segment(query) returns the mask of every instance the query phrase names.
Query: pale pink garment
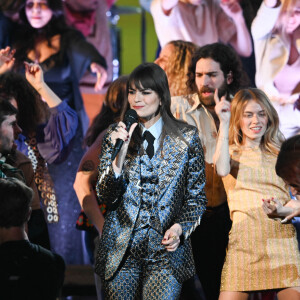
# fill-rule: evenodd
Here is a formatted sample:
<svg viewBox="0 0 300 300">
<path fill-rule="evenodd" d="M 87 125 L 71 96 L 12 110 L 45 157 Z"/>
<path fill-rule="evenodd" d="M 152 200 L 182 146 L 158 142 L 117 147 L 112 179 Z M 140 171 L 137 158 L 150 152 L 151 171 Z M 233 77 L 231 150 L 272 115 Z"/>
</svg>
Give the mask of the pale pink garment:
<svg viewBox="0 0 300 300">
<path fill-rule="evenodd" d="M 291 65 L 286 64 L 283 68 L 277 75 L 274 80 L 274 84 L 281 95 L 285 96 L 289 96 L 293 94 L 300 93 L 300 55 L 297 60 Z M 274 102 L 273 104 L 279 116 L 280 122 L 280 129 L 286 138 L 293 136 L 300 133 L 300 111 L 297 109 L 295 109 L 293 104 L 280 105 L 279 103 Z"/>
<path fill-rule="evenodd" d="M 232 20 L 224 13 L 219 4 L 219 0 L 203 0 L 200 5 L 196 6 L 180 2 L 172 9 L 170 15 L 166 16 L 161 7 L 161 0 L 153 0 L 151 7 L 151 11 L 156 31 L 161 47 L 173 40 L 180 40 L 189 41 L 201 46 L 220 41 L 227 44 L 236 32 L 235 26 Z"/>
<path fill-rule="evenodd" d="M 276 87 L 280 94 L 285 96 L 289 96 L 296 93 L 300 93 L 300 55 L 297 60 L 291 65 L 286 64 L 283 68 L 277 75 L 274 80 L 274 83 Z"/>
</svg>

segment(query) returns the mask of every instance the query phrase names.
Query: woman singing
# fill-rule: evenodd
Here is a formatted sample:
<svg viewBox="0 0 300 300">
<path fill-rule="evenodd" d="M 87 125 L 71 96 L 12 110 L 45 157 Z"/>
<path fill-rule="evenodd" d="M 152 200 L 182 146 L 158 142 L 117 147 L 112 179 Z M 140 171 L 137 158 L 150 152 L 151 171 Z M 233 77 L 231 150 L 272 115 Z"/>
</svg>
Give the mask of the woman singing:
<svg viewBox="0 0 300 300">
<path fill-rule="evenodd" d="M 110 127 L 103 141 L 100 159 L 98 184 L 96 188 L 99 201 L 107 204 L 107 212 L 96 262 L 96 271 L 102 278 L 107 299 L 178 299 L 182 282 L 195 274 L 190 242 L 190 235 L 200 221 L 206 205 L 206 200 L 204 191 L 205 177 L 202 146 L 196 128 L 175 119 L 170 112 L 170 95 L 167 78 L 163 70 L 155 63 L 146 63 L 139 66 L 130 74 L 127 89 L 129 105 L 138 114 L 138 123 L 134 123 L 127 132 L 125 124 L 121 122 Z M 123 145 L 115 160 L 111 160 L 114 145 L 118 139 L 124 140 Z"/>
</svg>

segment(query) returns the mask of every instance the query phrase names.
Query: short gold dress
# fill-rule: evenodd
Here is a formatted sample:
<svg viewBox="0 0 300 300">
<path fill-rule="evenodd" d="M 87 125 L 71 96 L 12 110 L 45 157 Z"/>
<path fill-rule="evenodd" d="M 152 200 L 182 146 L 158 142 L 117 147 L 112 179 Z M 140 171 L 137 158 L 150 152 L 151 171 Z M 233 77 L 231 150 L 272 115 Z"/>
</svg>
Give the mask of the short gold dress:
<svg viewBox="0 0 300 300">
<path fill-rule="evenodd" d="M 280 219 L 271 219 L 264 212 L 262 206 L 262 199 L 276 198 L 285 203 L 290 199 L 287 187 L 281 178 L 276 175 L 275 169 L 276 157 L 272 155 L 263 153 L 259 148 L 239 150 L 236 146 L 230 146 L 231 164 L 231 173 L 222 179 L 227 193 L 231 218 L 233 222 L 229 237 L 229 243 L 225 262 L 222 273 L 221 286 L 221 291 L 250 291 L 300 286 L 300 258 L 295 230 L 292 224 L 281 224 Z"/>
</svg>

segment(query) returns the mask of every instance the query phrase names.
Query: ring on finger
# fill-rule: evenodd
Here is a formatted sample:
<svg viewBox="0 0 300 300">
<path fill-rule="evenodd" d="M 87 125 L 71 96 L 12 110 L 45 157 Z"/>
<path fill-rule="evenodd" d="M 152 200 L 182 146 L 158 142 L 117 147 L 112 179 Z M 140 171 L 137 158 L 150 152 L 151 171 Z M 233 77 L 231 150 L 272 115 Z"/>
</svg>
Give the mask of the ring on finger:
<svg viewBox="0 0 300 300">
<path fill-rule="evenodd" d="M 174 240 L 177 240 L 177 236 L 173 235 L 175 236 L 172 236 L 173 241 Z"/>
</svg>

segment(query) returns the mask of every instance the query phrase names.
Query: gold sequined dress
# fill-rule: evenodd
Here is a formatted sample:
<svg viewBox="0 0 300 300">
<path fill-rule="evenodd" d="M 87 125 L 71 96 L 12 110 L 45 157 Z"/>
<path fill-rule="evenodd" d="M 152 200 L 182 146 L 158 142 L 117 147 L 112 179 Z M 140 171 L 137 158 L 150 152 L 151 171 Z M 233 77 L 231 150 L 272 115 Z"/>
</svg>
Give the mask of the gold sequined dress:
<svg viewBox="0 0 300 300">
<path fill-rule="evenodd" d="M 294 286 L 300 286 L 300 258 L 295 230 L 292 224 L 281 224 L 280 219 L 270 219 L 264 212 L 262 206 L 262 199 L 276 198 L 285 203 L 290 199 L 287 188 L 282 180 L 276 175 L 275 170 L 276 157 L 262 153 L 259 148 L 238 150 L 239 149 L 231 145 L 230 149 L 231 161 L 231 172 L 223 180 L 228 199 L 231 218 L 233 222 L 229 237 L 229 243 L 225 262 L 222 273 L 221 286 L 221 291 L 248 291 L 283 288 Z"/>
</svg>

